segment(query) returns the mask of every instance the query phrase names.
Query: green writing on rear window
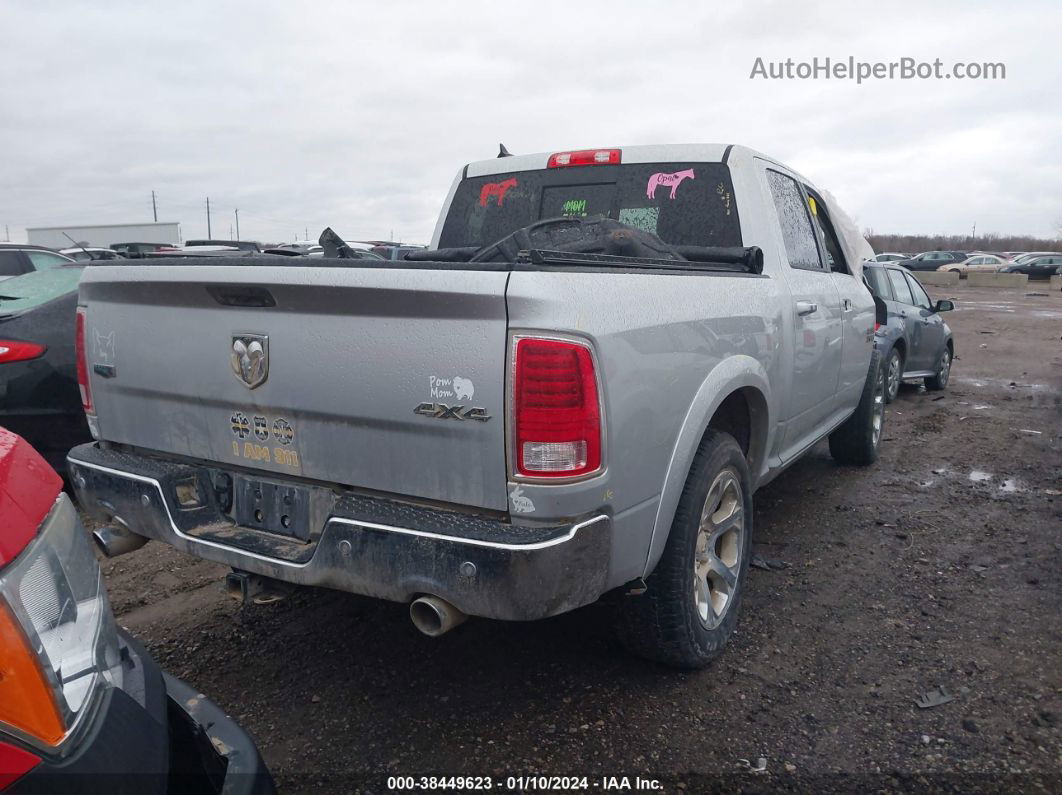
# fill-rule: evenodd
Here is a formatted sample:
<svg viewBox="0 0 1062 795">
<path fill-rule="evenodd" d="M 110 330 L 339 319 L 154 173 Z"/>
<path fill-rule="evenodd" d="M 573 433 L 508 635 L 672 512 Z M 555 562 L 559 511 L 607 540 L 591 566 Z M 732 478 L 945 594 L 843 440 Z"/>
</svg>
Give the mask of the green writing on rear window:
<svg viewBox="0 0 1062 795">
<path fill-rule="evenodd" d="M 585 216 L 587 213 L 587 199 L 569 199 L 563 203 L 563 216 Z"/>
</svg>

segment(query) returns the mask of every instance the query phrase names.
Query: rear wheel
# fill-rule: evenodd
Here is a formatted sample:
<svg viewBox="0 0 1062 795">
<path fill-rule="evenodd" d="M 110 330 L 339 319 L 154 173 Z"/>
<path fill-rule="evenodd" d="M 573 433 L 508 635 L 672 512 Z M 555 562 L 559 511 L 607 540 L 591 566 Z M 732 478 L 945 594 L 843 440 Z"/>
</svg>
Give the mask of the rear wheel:
<svg viewBox="0 0 1062 795">
<path fill-rule="evenodd" d="M 877 459 L 884 424 L 886 396 L 885 369 L 882 365 L 880 353 L 874 350 L 859 404 L 855 412 L 829 436 L 830 453 L 839 464 L 868 465 Z"/>
<path fill-rule="evenodd" d="M 895 347 L 890 350 L 887 362 L 886 369 L 886 402 L 890 403 L 894 401 L 898 395 L 900 385 L 902 381 L 903 367 L 904 366 L 903 357 L 900 351 Z"/>
<path fill-rule="evenodd" d="M 617 623 L 620 637 L 628 649 L 639 656 L 683 668 L 702 668 L 722 651 L 735 625 L 751 552 L 752 522 L 751 484 L 747 463 L 739 445 L 729 434 L 708 430 L 695 457 L 660 561 L 648 581 L 645 595 L 627 598 L 618 608 Z"/>
<path fill-rule="evenodd" d="M 950 371 L 952 364 L 952 350 L 950 346 L 945 346 L 940 358 L 935 375 L 924 379 L 926 389 L 932 391 L 941 391 L 946 388 L 950 375 Z"/>
</svg>

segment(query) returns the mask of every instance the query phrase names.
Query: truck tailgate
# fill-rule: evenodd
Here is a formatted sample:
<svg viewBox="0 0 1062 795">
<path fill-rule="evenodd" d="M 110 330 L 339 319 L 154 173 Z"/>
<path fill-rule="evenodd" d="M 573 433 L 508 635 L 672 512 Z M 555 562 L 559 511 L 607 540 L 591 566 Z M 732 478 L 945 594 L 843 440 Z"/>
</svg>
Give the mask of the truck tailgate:
<svg viewBox="0 0 1062 795">
<path fill-rule="evenodd" d="M 393 494 L 497 510 L 506 509 L 504 393 L 506 344 L 505 272 L 265 265 L 155 263 L 87 268 L 80 287 L 80 302 L 86 309 L 86 353 L 101 439 L 156 451 Z"/>
</svg>

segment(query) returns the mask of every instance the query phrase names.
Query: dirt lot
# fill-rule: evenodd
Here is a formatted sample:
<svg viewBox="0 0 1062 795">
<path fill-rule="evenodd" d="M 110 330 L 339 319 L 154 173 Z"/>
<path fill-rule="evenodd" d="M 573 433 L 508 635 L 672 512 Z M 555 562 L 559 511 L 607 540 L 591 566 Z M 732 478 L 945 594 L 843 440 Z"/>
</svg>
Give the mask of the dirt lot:
<svg viewBox="0 0 1062 795">
<path fill-rule="evenodd" d="M 738 631 L 725 655 L 703 673 L 679 673 L 629 658 L 613 640 L 607 603 L 529 626 L 474 620 L 442 639 L 430 640 L 413 630 L 404 607 L 323 591 L 304 592 L 276 605 L 241 608 L 219 593 L 224 570 L 155 544 L 105 565 L 110 591 L 121 622 L 143 640 L 162 664 L 224 706 L 254 734 L 282 792 L 386 791 L 388 775 L 584 775 L 592 777 L 641 775 L 662 780 L 665 790 L 1060 791 L 1062 782 L 1062 294 L 1031 296 L 1021 291 L 955 288 L 960 309 L 948 316 L 959 353 L 949 389 L 940 396 L 907 386 L 888 412 L 883 455 L 875 468 L 837 468 L 823 445 L 756 496 L 756 552 L 785 569 L 752 569 Z M 941 685 L 955 695 L 954 702 L 923 711 L 915 698 Z"/>
</svg>

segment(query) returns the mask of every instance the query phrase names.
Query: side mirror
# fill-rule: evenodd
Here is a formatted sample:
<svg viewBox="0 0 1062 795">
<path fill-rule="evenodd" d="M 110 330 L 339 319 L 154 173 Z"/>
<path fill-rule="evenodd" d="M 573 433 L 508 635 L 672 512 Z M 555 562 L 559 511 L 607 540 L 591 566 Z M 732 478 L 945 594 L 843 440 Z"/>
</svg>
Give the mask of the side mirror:
<svg viewBox="0 0 1062 795">
<path fill-rule="evenodd" d="M 945 312 L 954 310 L 954 301 L 944 299 L 938 300 L 934 308 L 934 312 Z"/>
</svg>

